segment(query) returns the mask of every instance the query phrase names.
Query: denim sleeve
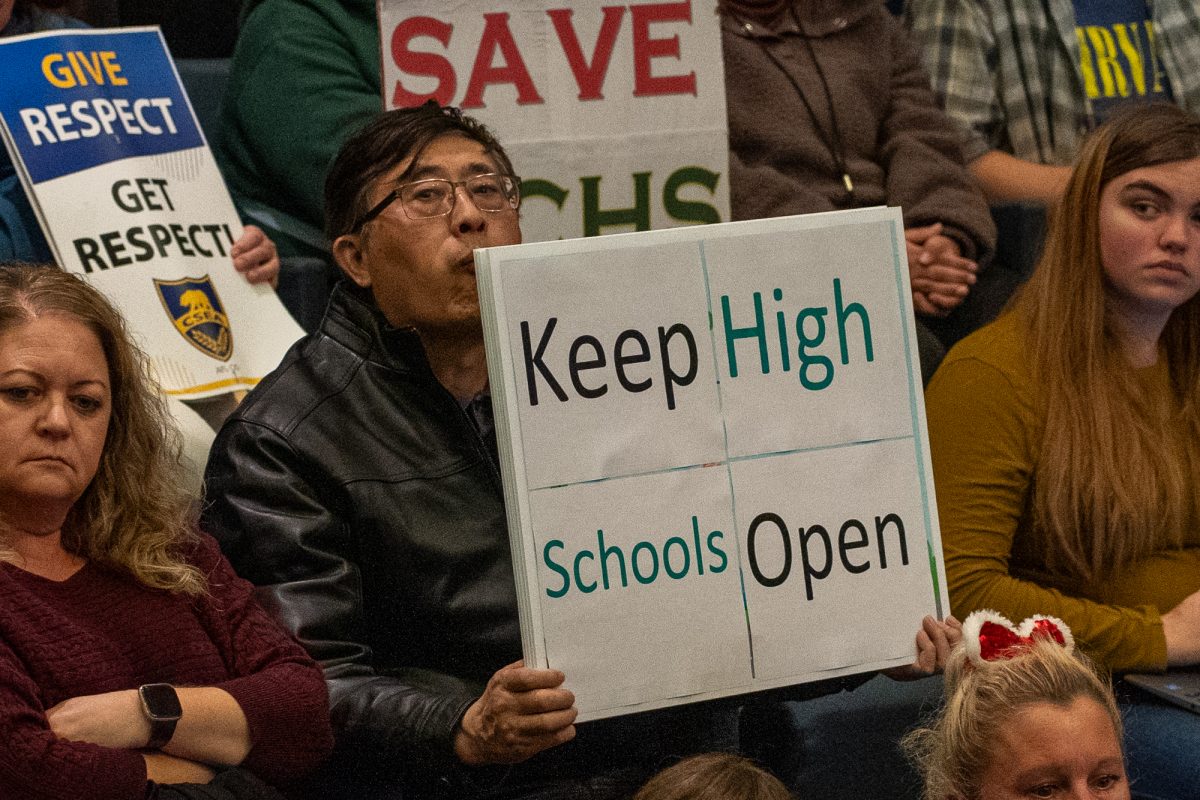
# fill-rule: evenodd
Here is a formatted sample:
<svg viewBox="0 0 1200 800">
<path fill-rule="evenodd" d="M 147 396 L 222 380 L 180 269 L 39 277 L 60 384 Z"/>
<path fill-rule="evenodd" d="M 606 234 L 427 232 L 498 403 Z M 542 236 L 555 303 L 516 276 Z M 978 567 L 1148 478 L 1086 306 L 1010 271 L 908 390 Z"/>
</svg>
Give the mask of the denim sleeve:
<svg viewBox="0 0 1200 800">
<path fill-rule="evenodd" d="M 48 244 L 42 232 L 33 209 L 28 200 L 17 176 L 9 164 L 0 163 L 0 261 L 26 261 L 47 262 L 53 260 Z"/>
</svg>

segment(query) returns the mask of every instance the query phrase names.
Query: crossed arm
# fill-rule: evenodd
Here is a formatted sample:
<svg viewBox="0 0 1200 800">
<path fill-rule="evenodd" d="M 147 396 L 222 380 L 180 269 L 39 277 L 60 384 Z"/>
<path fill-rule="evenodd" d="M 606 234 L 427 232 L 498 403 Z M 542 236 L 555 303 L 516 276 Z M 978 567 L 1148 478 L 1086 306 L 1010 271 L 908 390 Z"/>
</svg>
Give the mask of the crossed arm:
<svg viewBox="0 0 1200 800">
<path fill-rule="evenodd" d="M 932 459 L 937 486 L 950 595 L 958 614 L 989 607 L 1017 620 L 1035 613 L 1055 615 L 1070 624 L 1076 640 L 1101 664 L 1116 671 L 1149 670 L 1200 662 L 1200 594 L 1196 577 L 1200 561 L 1200 548 L 1192 546 L 1155 553 L 1128 568 L 1104 588 L 1114 602 L 1104 602 L 1014 574 L 1010 566 L 1025 520 L 1028 497 L 1035 474 L 1041 430 L 1030 422 L 1028 410 L 1037 406 L 1031 390 L 994 366 L 975 359 L 962 359 L 943 366 L 926 391 Z"/>
<path fill-rule="evenodd" d="M 32 650 L 32 661 L 0 638 L 0 739 L 8 744 L 0 753 L 0 795 L 43 800 L 64 800 L 81 796 L 119 800 L 144 797 L 148 779 L 160 783 L 207 783 L 218 768 L 241 764 L 269 782 L 281 782 L 311 769 L 332 747 L 324 682 L 318 669 L 253 600 L 251 585 L 238 578 L 218 553 L 215 542 L 204 537 L 196 547 L 194 564 L 208 577 L 209 593 L 189 603 L 225 669 L 203 668 L 191 673 L 200 685 L 177 687 L 183 714 L 170 742 L 160 752 L 145 751 L 151 732 L 135 688 L 71 697 L 47 708 L 42 700 L 47 694 L 62 698 L 50 653 Z"/>
<path fill-rule="evenodd" d="M 251 742 L 248 722 L 239 704 L 228 692 L 216 687 L 176 688 L 183 714 L 171 740 L 160 752 L 143 752 L 149 779 L 162 783 L 186 782 L 207 783 L 213 776 L 212 766 L 233 766 L 241 763 L 250 752 Z M 46 718 L 51 731 L 62 740 L 88 743 L 114 749 L 143 750 L 151 737 L 151 724 L 143 712 L 137 690 L 131 689 L 68 699 L 46 710 Z"/>
</svg>

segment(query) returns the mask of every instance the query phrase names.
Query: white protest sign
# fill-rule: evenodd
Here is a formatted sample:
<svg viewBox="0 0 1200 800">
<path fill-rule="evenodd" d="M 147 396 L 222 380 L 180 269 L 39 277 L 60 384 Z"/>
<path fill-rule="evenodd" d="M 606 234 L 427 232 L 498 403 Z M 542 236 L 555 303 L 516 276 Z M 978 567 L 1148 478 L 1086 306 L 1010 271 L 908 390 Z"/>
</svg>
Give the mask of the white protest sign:
<svg viewBox="0 0 1200 800">
<path fill-rule="evenodd" d="M 277 365 L 289 345 L 303 333 L 267 286 L 251 287 L 234 271 L 229 249 L 241 231 L 240 222 L 157 29 L 126 29 L 118 31 L 80 30 L 40 33 L 0 41 L 0 130 L 58 262 L 68 270 L 83 274 L 118 305 L 151 361 L 162 389 L 181 398 L 200 398 L 251 386 Z"/>
<path fill-rule="evenodd" d="M 909 662 L 922 616 L 945 614 L 944 581 L 900 211 L 872 209 L 479 250 L 476 257 L 527 663 L 563 669 L 584 720 L 809 681 Z"/>
<path fill-rule="evenodd" d="M 636 231 L 729 220 L 725 94 L 718 17 L 709 6 L 685 0 L 615 4 L 608 0 L 518 0 L 446 3 L 442 0 L 378 0 L 383 67 L 382 96 L 386 108 L 415 106 L 429 99 L 456 106 L 485 123 L 498 135 L 522 180 L 522 227 L 526 241 L 540 241 L 624 231 Z"/>
</svg>

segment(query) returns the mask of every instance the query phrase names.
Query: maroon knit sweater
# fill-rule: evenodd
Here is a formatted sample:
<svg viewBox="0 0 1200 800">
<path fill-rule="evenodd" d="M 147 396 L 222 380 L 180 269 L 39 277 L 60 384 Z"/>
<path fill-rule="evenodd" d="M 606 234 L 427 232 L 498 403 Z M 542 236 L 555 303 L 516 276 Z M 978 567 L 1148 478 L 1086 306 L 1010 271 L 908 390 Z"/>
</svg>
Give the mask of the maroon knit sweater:
<svg viewBox="0 0 1200 800">
<path fill-rule="evenodd" d="M 179 686 L 218 686 L 236 698 L 249 722 L 253 746 L 244 766 L 269 782 L 284 783 L 313 767 L 332 747 L 325 685 L 319 669 L 253 600 L 251 584 L 237 577 L 211 538 L 204 536 L 192 560 L 209 578 L 209 595 L 193 599 L 145 587 L 127 577 L 90 562 L 65 582 L 54 582 L 0 562 L 0 798 L 28 800 L 142 800 L 150 787 L 141 753 L 60 740 L 50 730 L 43 711 L 68 698 L 134 688 L 146 683 L 164 682 Z"/>
</svg>

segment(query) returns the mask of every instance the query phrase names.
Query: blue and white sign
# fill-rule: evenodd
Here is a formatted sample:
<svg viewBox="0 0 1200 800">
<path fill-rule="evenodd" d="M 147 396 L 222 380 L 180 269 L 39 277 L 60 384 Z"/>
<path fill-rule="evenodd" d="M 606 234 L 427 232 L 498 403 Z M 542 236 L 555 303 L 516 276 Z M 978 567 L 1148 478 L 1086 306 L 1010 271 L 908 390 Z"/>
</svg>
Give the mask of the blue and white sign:
<svg viewBox="0 0 1200 800">
<path fill-rule="evenodd" d="M 301 331 L 269 288 L 249 286 L 232 268 L 230 250 L 242 227 L 158 29 L 49 31 L 0 41 L 0 131 L 59 265 L 85 275 L 118 304 L 150 358 L 161 386 L 172 395 L 198 398 L 249 387 L 274 366 Z"/>
<path fill-rule="evenodd" d="M 15 99 L 20 103 L 9 129 L 31 180 L 37 183 L 131 156 L 155 155 L 204 146 L 204 141 L 157 31 L 143 31 L 134 33 L 53 35 L 8 41 L 2 53 L 5 81 L 2 91 L 6 110 Z"/>
</svg>

